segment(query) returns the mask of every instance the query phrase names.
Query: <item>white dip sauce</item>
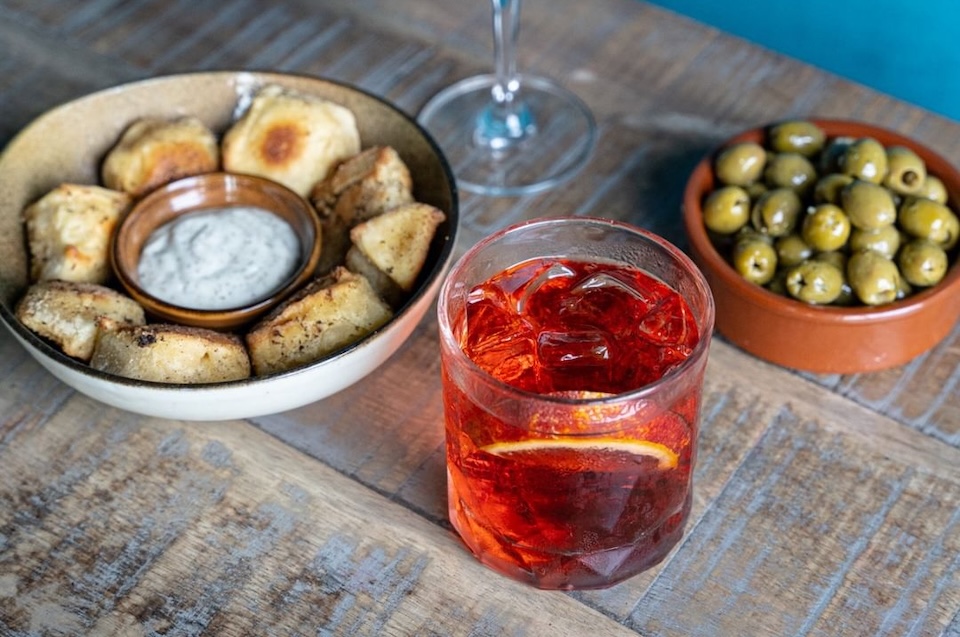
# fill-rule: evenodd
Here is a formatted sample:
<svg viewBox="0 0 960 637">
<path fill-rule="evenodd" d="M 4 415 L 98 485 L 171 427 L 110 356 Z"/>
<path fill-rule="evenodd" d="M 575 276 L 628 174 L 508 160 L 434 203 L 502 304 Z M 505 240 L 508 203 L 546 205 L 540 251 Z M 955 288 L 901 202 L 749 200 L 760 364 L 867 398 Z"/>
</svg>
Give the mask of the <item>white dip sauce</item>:
<svg viewBox="0 0 960 637">
<path fill-rule="evenodd" d="M 138 274 L 142 288 L 159 299 L 179 306 L 205 310 L 219 310 L 240 307 L 267 297 L 285 283 L 294 272 L 299 262 L 299 241 L 292 227 L 274 214 L 260 208 L 239 206 L 204 210 L 185 214 L 155 230 L 145 243 L 138 266 Z"/>
</svg>

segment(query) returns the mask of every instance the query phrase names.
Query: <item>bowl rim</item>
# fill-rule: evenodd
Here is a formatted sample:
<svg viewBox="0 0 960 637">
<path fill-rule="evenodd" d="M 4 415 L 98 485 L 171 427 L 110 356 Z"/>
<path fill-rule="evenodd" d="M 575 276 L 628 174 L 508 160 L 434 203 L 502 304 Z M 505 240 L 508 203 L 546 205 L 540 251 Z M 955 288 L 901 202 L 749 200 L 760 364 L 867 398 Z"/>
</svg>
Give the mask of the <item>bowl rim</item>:
<svg viewBox="0 0 960 637">
<path fill-rule="evenodd" d="M 379 95 L 345 81 L 303 73 L 252 69 L 235 69 L 162 74 L 128 82 L 120 82 L 104 88 L 83 94 L 48 109 L 23 126 L 6 144 L 0 153 L 0 164 L 12 146 L 34 126 L 82 102 L 99 99 L 108 94 L 193 78 L 216 78 L 260 85 L 273 81 L 296 80 L 330 85 L 374 101 L 413 127 L 429 147 L 436 158 L 450 191 L 450 210 L 444 211 L 448 219 L 446 236 L 434 238 L 441 241 L 440 250 L 431 268 L 422 272 L 419 278 L 422 283 L 404 301 L 389 321 L 361 339 L 314 363 L 289 370 L 235 380 L 201 384 L 167 383 L 127 378 L 97 370 L 63 353 L 25 327 L 5 303 L 0 303 L 0 320 L 18 338 L 33 347 L 35 352 L 70 370 L 103 382 L 140 389 L 152 389 L 162 393 L 172 390 L 194 394 L 209 393 L 219 388 L 246 386 L 309 373 L 319 366 L 331 365 L 357 350 L 370 344 L 385 332 L 394 330 L 404 316 L 415 310 L 425 295 L 436 293 L 436 283 L 450 266 L 460 231 L 459 188 L 449 161 L 434 138 L 414 117 Z"/>
<path fill-rule="evenodd" d="M 308 281 L 319 260 L 321 251 L 321 227 L 319 217 L 314 207 L 305 199 L 279 182 L 259 176 L 223 171 L 215 171 L 181 178 L 160 186 L 139 199 L 126 214 L 111 236 L 110 249 L 111 267 L 122 287 L 148 311 L 178 323 L 203 327 L 215 322 L 224 328 L 237 327 L 261 315 L 288 297 Z M 161 205 L 191 190 L 204 190 L 206 183 L 233 181 L 241 188 L 226 188 L 231 194 L 250 189 L 269 189 L 282 195 L 293 205 L 286 206 L 304 219 L 312 234 L 305 237 L 294 227 L 300 247 L 296 268 L 277 286 L 246 304 L 218 309 L 202 309 L 171 303 L 146 290 L 140 283 L 136 274 L 124 267 L 120 254 L 132 225 L 154 204 Z M 180 209 L 151 229 L 144 238 L 144 245 L 152 233 L 181 217 L 192 213 L 245 204 L 241 201 L 211 206 L 205 200 L 193 206 Z M 142 256 L 142 252 L 134 261 L 137 267 Z M 276 215 L 275 209 L 261 208 Z"/>
<path fill-rule="evenodd" d="M 769 128 L 780 121 L 793 121 L 797 118 L 779 120 L 745 130 L 729 138 L 714 148 L 698 162 L 686 184 L 682 198 L 682 219 L 691 247 L 703 262 L 702 267 L 709 270 L 736 294 L 747 299 L 752 303 L 776 314 L 813 323 L 858 325 L 879 323 L 908 316 L 922 311 L 930 298 L 952 295 L 958 299 L 954 307 L 960 316 L 960 258 L 955 258 L 943 280 L 935 285 L 904 298 L 881 306 L 863 306 L 845 307 L 814 305 L 779 295 L 740 276 L 719 252 L 707 234 L 702 217 L 702 199 L 717 183 L 712 170 L 713 159 L 720 150 L 738 142 L 762 140 Z M 802 118 L 819 126 L 831 138 L 849 136 L 858 137 L 880 135 L 896 145 L 906 146 L 921 155 L 928 167 L 935 166 L 930 172 L 939 177 L 948 173 L 956 176 L 955 181 L 960 185 L 960 172 L 940 155 L 925 145 L 902 134 L 870 123 L 844 119 Z M 960 190 L 948 190 L 951 202 L 960 202 Z"/>
</svg>

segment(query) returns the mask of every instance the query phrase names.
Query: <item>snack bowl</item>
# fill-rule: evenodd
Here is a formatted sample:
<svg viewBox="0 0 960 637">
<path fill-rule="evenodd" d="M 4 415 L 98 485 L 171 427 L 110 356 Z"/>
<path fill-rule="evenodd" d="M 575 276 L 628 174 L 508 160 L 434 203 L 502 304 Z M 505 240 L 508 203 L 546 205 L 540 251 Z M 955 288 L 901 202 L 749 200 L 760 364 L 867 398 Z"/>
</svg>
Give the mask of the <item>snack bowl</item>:
<svg viewBox="0 0 960 637">
<path fill-rule="evenodd" d="M 184 325 L 225 330 L 238 328 L 260 317 L 309 280 L 320 258 L 322 232 L 317 214 L 309 202 L 275 181 L 253 176 L 218 172 L 180 179 L 159 188 L 140 199 L 119 225 L 112 240 L 111 259 L 114 272 L 126 292 L 143 307 L 147 313 L 162 320 Z M 139 268 L 144 247 L 154 232 L 184 215 L 241 207 L 251 207 L 271 213 L 290 226 L 297 238 L 299 246 L 295 270 L 280 286 L 244 305 L 222 309 L 200 309 L 172 303 L 150 292 L 141 284 Z"/>
<path fill-rule="evenodd" d="M 717 185 L 712 164 L 720 150 L 736 143 L 750 141 L 763 144 L 770 126 L 762 126 L 744 132 L 730 139 L 696 166 L 686 185 L 683 197 L 683 221 L 692 257 L 703 271 L 713 291 L 716 305 L 716 329 L 729 341 L 757 357 L 782 366 L 817 373 L 858 373 L 882 370 L 902 365 L 932 348 L 949 334 L 960 315 L 960 268 L 955 248 L 950 254 L 950 268 L 939 283 L 886 305 L 841 307 L 812 305 L 776 293 L 744 279 L 721 254 L 704 225 L 702 201 Z M 960 200 L 960 173 L 945 159 L 925 146 L 901 134 L 862 122 L 811 119 L 826 133 L 828 140 L 839 137 L 871 137 L 885 146 L 901 146 L 911 149 L 925 162 L 928 172 L 938 177 L 947 189 L 950 207 L 956 210 Z"/>
<path fill-rule="evenodd" d="M 12 139 L 0 155 L 0 320 L 26 351 L 54 376 L 78 391 L 111 406 L 150 416 L 199 421 L 238 419 L 277 413 L 312 403 L 353 385 L 385 363 L 413 332 L 431 306 L 451 262 L 459 226 L 457 190 L 451 168 L 438 146 L 414 119 L 389 102 L 350 85 L 314 77 L 265 72 L 216 71 L 164 76 L 126 84 L 84 96 L 52 109 L 31 122 Z M 202 384 L 166 384 L 130 379 L 99 371 L 71 357 L 21 324 L 15 313 L 16 305 L 30 284 L 29 259 L 21 216 L 25 207 L 61 183 L 97 184 L 103 158 L 131 122 L 143 117 L 196 116 L 218 134 L 227 129 L 258 88 L 271 84 L 324 98 L 347 107 L 355 114 L 362 148 L 378 145 L 392 146 L 408 166 L 413 179 L 415 199 L 440 209 L 446 217 L 436 231 L 418 281 L 388 322 L 361 339 L 313 363 L 295 369 L 236 381 Z"/>
</svg>

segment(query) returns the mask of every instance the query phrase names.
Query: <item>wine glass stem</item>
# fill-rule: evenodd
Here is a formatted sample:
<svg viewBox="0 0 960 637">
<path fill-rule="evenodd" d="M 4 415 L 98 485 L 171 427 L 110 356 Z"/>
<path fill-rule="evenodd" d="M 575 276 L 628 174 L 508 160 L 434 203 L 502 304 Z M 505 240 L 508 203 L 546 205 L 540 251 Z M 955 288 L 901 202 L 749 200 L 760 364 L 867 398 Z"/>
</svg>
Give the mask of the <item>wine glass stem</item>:
<svg viewBox="0 0 960 637">
<path fill-rule="evenodd" d="M 496 81 L 491 90 L 491 103 L 479 115 L 474 140 L 479 144 L 490 147 L 496 150 L 517 144 L 535 133 L 536 129 L 532 114 L 522 99 L 520 78 L 516 68 L 516 50 L 519 32 L 521 0 L 491 0 L 493 9 L 493 28 Z"/>
</svg>

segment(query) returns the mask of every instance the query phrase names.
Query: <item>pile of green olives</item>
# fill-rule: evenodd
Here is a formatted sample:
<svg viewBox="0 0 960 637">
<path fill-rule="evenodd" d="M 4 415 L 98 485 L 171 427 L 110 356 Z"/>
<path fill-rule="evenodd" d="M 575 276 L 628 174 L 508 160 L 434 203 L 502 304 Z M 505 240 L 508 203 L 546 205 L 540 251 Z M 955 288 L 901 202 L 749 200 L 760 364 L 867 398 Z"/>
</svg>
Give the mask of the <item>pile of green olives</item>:
<svg viewBox="0 0 960 637">
<path fill-rule="evenodd" d="M 804 302 L 821 305 L 883 305 L 934 285 L 944 278 L 960 234 L 960 220 L 949 204 L 946 188 L 938 177 L 928 173 L 924 160 L 906 146 L 885 146 L 871 137 L 829 137 L 814 122 L 791 119 L 766 128 L 764 144 L 748 141 L 730 145 L 720 150 L 712 162 L 717 185 L 702 201 L 704 223 L 716 246 L 726 255 L 737 272 L 747 280 Z"/>
</svg>

